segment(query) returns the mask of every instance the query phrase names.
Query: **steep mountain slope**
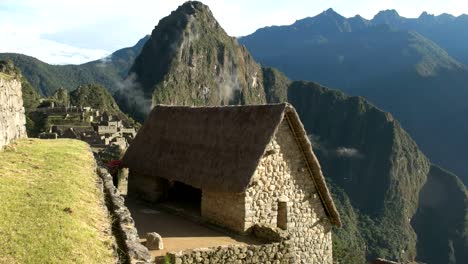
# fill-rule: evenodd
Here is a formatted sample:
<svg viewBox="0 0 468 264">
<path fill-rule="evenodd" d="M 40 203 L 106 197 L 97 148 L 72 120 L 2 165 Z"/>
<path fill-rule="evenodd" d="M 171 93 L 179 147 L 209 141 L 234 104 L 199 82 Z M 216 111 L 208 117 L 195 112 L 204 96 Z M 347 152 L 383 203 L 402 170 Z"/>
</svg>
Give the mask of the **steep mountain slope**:
<svg viewBox="0 0 468 264">
<path fill-rule="evenodd" d="M 436 166 L 432 166 L 428 178 L 419 195 L 420 204 L 417 212 L 412 220 L 412 224 L 418 235 L 419 242 L 417 246 L 419 260 L 429 263 L 462 263 L 468 260 L 468 193 L 462 182 L 454 175 Z M 440 226 L 445 226 L 449 228 L 437 228 Z"/>
<path fill-rule="evenodd" d="M 402 124 L 405 129 L 416 139 L 423 151 L 435 161 L 460 175 L 464 181 L 468 183 L 468 165 L 461 157 L 468 156 L 468 143 L 464 135 L 468 134 L 468 126 L 464 119 L 468 112 L 468 70 L 466 66 L 449 56 L 446 51 L 418 33 L 410 31 L 399 31 L 385 24 L 374 25 L 373 21 L 367 21 L 359 17 L 347 19 L 330 10 L 315 17 L 300 20 L 290 26 L 272 27 L 261 29 L 255 33 L 240 40 L 262 64 L 274 66 L 283 71 L 291 78 L 317 81 L 325 85 L 338 88 L 350 94 L 363 96 L 383 109 L 392 113 Z M 378 21 L 389 21 L 397 25 L 400 18 L 393 15 L 379 16 Z"/>
<path fill-rule="evenodd" d="M 210 10 L 202 4 L 197 2 L 189 2 L 180 7 L 169 16 L 162 19 L 153 31 L 151 36 L 130 71 L 139 85 L 136 89 L 140 90 L 145 98 L 152 98 L 153 103 L 179 104 L 186 105 L 217 105 L 259 103 L 266 102 L 263 82 L 262 69 L 252 58 L 245 48 L 239 45 L 235 38 L 229 37 L 214 18 Z M 138 118 L 142 119 L 145 113 L 138 113 Z M 148 102 L 146 109 L 150 108 Z"/>
<path fill-rule="evenodd" d="M 138 42 L 134 47 L 122 49 L 102 60 L 95 61 L 80 65 L 50 65 L 32 57 L 20 54 L 4 53 L 0 53 L 0 59 L 11 59 L 17 67 L 20 68 L 23 74 L 33 87 L 35 87 L 40 94 L 47 96 L 52 95 L 54 91 L 62 87 L 71 90 L 75 89 L 79 86 L 94 83 L 100 84 L 112 91 L 119 89 L 122 81 L 127 75 L 129 69 L 135 58 L 140 52 L 143 45 L 149 37 L 145 37 Z"/>
<path fill-rule="evenodd" d="M 468 223 L 466 217 L 468 213 L 466 188 L 456 176 L 445 172 L 442 176 L 418 148 L 416 144 L 393 117 L 369 104 L 363 98 L 346 96 L 341 92 L 330 90 L 313 83 L 293 82 L 288 91 L 288 99 L 297 109 L 314 144 L 314 150 L 317 154 L 325 173 L 334 187 L 333 191 L 338 201 L 341 214 L 347 215 L 349 232 L 336 232 L 338 253 L 349 257 L 349 247 L 341 245 L 342 241 L 358 241 L 364 239 L 367 245 L 365 253 L 368 258 L 381 257 L 398 260 L 415 259 L 429 263 L 448 263 L 454 256 L 461 264 L 466 257 L 467 234 Z M 432 209 L 434 177 L 439 177 L 436 181 L 445 187 L 439 188 L 438 194 L 443 196 L 444 204 L 438 204 L 437 211 Z M 363 251 L 357 245 L 353 252 Z M 347 198 L 352 206 L 347 206 Z M 346 195 L 340 194 L 341 188 Z M 437 231 L 433 232 L 436 225 Z"/>
<path fill-rule="evenodd" d="M 245 104 L 288 101 L 295 106 L 313 142 L 345 226 L 334 232 L 334 258 L 341 263 L 364 263 L 366 258 L 383 257 L 397 260 L 430 259 L 435 257 L 416 251 L 430 246 L 442 260 L 449 255 L 447 249 L 414 230 L 411 220 L 419 209 L 420 190 L 424 187 L 432 165 L 411 138 L 391 115 L 376 108 L 362 98 L 345 96 L 342 92 L 330 90 L 314 83 L 302 82 L 292 82 L 277 70 L 270 68 L 261 68 L 233 38 L 228 37 L 215 20 L 207 7 L 197 2 L 187 2 L 159 23 L 131 70 L 130 78 L 132 90 L 120 96 L 127 96 L 128 105 L 143 120 L 148 105 L 157 103 L 197 105 Z M 349 30 L 355 26 L 365 26 L 365 22 L 357 16 L 349 26 L 343 23 L 338 32 Z M 441 238 L 446 245 L 452 239 L 454 253 L 459 255 L 460 243 L 447 236 Z M 230 97 L 224 97 L 224 87 L 235 88 Z M 335 16 L 328 25 L 339 24 L 340 18 Z M 452 228 L 444 223 L 438 227 L 446 232 Z M 458 195 L 452 203 L 462 203 L 464 199 Z M 462 184 L 454 189 L 461 193 L 465 188 Z M 466 227 L 466 223 L 457 220 L 457 225 Z M 448 65 L 456 67 L 457 63 L 450 61 Z M 146 104 L 137 104 L 142 100 L 146 100 Z M 428 223 L 422 219 L 422 226 Z M 419 232 L 429 232 L 423 228 Z"/>
</svg>

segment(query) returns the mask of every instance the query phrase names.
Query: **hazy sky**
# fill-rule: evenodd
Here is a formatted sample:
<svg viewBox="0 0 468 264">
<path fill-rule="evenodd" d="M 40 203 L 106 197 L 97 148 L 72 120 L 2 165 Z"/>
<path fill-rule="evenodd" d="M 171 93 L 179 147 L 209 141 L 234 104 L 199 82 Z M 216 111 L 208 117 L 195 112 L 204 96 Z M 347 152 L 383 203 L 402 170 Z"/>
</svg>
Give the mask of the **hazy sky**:
<svg viewBox="0 0 468 264">
<path fill-rule="evenodd" d="M 118 49 L 134 45 L 140 38 L 150 33 L 159 20 L 183 3 L 184 0 L 0 0 L 0 52 L 15 52 L 33 56 L 52 64 L 77 64 L 104 57 Z M 204 0 L 205 4 L 209 5 L 216 18 L 227 32 L 233 36 L 247 35 L 264 26 L 290 24 L 299 19 L 310 16 L 314 16 L 331 7 L 344 16 L 349 17 L 359 14 L 368 19 L 372 18 L 379 10 L 396 9 L 400 15 L 407 17 L 417 17 L 424 11 L 433 14 L 449 13 L 457 16 L 463 13 L 468 14 L 468 0 L 228 0 Z"/>
</svg>

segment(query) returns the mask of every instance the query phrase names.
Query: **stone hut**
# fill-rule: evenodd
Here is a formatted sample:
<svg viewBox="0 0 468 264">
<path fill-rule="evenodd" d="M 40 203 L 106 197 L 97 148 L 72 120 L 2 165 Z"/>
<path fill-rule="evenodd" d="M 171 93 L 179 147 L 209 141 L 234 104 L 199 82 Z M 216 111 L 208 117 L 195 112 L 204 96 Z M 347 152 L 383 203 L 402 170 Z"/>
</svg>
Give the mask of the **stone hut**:
<svg viewBox="0 0 468 264">
<path fill-rule="evenodd" d="M 153 202 L 178 202 L 182 206 L 189 204 L 191 208 L 197 210 L 201 217 L 217 225 L 241 234 L 247 234 L 254 228 L 258 226 L 281 230 L 288 234 L 296 260 L 300 263 L 332 263 L 332 245 L 331 230 L 333 225 L 340 227 L 341 221 L 327 186 L 318 161 L 312 150 L 311 144 L 295 109 L 288 104 L 212 107 L 156 106 L 152 111 L 127 151 L 123 159 L 124 165 L 130 169 L 128 194 Z"/>
</svg>

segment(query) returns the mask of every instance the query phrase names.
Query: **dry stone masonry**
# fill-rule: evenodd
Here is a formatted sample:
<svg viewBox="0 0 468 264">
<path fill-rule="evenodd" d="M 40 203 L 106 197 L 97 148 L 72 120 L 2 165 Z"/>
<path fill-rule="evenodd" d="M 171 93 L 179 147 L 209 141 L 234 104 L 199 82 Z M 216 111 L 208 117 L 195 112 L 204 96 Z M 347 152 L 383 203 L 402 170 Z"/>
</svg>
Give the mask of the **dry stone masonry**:
<svg viewBox="0 0 468 264">
<path fill-rule="evenodd" d="M 291 251 L 291 246 L 288 241 L 283 241 L 285 242 L 260 245 L 238 246 L 239 245 L 221 246 L 214 248 L 210 248 L 190 250 L 168 254 L 170 262 L 175 264 L 202 263 L 217 263 L 221 264 L 226 263 L 277 263 L 290 264 L 297 263 Z"/>
<path fill-rule="evenodd" d="M 296 255 L 296 259 L 304 263 L 332 263 L 332 251 L 331 224 L 324 210 L 318 193 L 310 176 L 303 154 L 297 147 L 295 139 L 291 133 L 287 122 L 281 122 L 275 137 L 268 146 L 264 156 L 261 160 L 256 172 L 246 193 L 246 230 L 254 223 L 283 228 L 290 236 L 293 251 Z"/>
<path fill-rule="evenodd" d="M 17 80 L 13 78 L 10 78 L 6 75 L 0 75 L 0 149 L 1 149 L 15 139 L 26 137 L 25 118 L 25 112 L 23 104 L 21 83 Z"/>
<path fill-rule="evenodd" d="M 121 259 L 122 263 L 148 264 L 151 260 L 151 256 L 147 248 L 141 244 L 135 224 L 130 212 L 124 203 L 124 199 L 120 194 L 113 184 L 112 177 L 105 168 L 100 165 L 97 169 L 97 173 L 101 178 L 103 182 L 103 186 L 107 205 L 111 215 L 115 221 L 114 234 L 117 240 L 117 244 L 119 244 L 119 251 L 121 250 L 124 255 Z"/>
</svg>

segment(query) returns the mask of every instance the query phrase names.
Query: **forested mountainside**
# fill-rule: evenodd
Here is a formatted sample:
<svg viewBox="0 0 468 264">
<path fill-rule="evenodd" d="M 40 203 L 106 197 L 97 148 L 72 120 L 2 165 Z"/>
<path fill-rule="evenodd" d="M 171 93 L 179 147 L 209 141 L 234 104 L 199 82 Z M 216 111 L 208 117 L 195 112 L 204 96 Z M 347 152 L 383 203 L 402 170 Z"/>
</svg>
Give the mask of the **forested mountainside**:
<svg viewBox="0 0 468 264">
<path fill-rule="evenodd" d="M 94 61 L 79 65 L 51 65 L 32 57 L 20 54 L 4 53 L 0 53 L 0 60 L 4 60 L 9 59 L 20 69 L 23 75 L 29 82 L 42 96 L 51 96 L 58 88 L 64 88 L 68 90 L 73 90 L 81 85 L 94 84 L 99 84 L 104 86 L 112 92 L 121 88 L 123 80 L 127 75 L 130 68 L 135 58 L 140 52 L 142 47 L 149 37 L 145 36 L 134 47 L 126 48 L 117 51 L 105 58 L 101 60 Z"/>
<path fill-rule="evenodd" d="M 392 116 L 373 106 L 360 97 L 349 97 L 338 91 L 331 90 L 309 82 L 293 82 L 288 89 L 288 101 L 295 106 L 309 133 L 325 174 L 329 177 L 341 215 L 349 223 L 342 229 L 335 232 L 335 253 L 340 255 L 345 259 L 358 259 L 362 255 L 369 257 L 383 256 L 390 259 L 399 260 L 415 259 L 429 263 L 461 263 L 468 258 L 465 248 L 468 244 L 468 220 L 467 216 L 468 208 L 466 188 L 455 175 L 445 172 L 441 173 L 419 149 L 417 145 Z M 431 193 L 436 187 L 442 203 L 433 204 Z M 366 250 L 362 249 L 358 241 L 365 241 Z M 357 263 L 361 261 L 351 261 L 347 263 Z"/>
<path fill-rule="evenodd" d="M 43 97 L 38 94 L 36 90 L 22 74 L 20 69 L 10 60 L 6 61 L 0 61 L 0 70 L 4 71 L 21 81 L 23 102 L 26 116 L 26 126 L 28 135 L 35 136 L 39 133 L 45 131 L 47 126 L 46 121 L 47 117 L 42 114 L 34 112 L 41 103 L 41 99 L 53 101 L 59 105 L 66 106 L 85 106 L 105 112 L 116 117 L 127 125 L 133 126 L 138 125 L 132 118 L 122 112 L 109 91 L 104 87 L 100 85 L 94 84 L 83 85 L 72 91 L 61 88 L 57 89 L 50 97 Z"/>
<path fill-rule="evenodd" d="M 468 67 L 450 56 L 444 48 L 436 44 L 441 42 L 438 38 L 428 39 L 429 34 L 425 30 L 415 31 L 420 27 L 429 30 L 431 23 L 423 23 L 424 19 L 405 20 L 385 11 L 369 21 L 360 17 L 346 18 L 330 9 L 317 16 L 299 20 L 288 26 L 278 26 L 263 28 L 250 35 L 240 39 L 240 43 L 244 44 L 258 61 L 266 66 L 276 67 L 293 80 L 310 80 L 344 91 L 349 94 L 362 96 L 384 110 L 393 114 L 416 141 L 424 152 L 435 162 L 458 174 L 464 182 L 468 183 L 468 163 L 461 157 L 468 157 L 468 124 L 465 118 L 468 114 Z M 444 21 L 444 16 L 433 18 L 433 21 Z M 468 37 L 460 30 L 459 38 Z M 453 19 L 461 22 L 464 16 Z M 442 27 L 439 22 L 433 27 Z M 418 27 L 408 28 L 414 24 Z"/>
<path fill-rule="evenodd" d="M 311 138 L 343 220 L 345 227 L 334 231 L 334 258 L 342 263 L 361 263 L 368 259 L 379 257 L 403 261 L 412 260 L 427 260 L 431 263 L 447 263 L 452 260 L 462 263 L 465 254 L 463 249 L 467 239 L 466 222 L 460 215 L 467 215 L 466 188 L 455 176 L 441 177 L 441 182 L 460 195 L 446 198 L 461 207 L 447 209 L 447 214 L 453 215 L 457 225 L 450 225 L 441 220 L 438 228 L 445 234 L 440 241 L 433 241 L 429 234 L 428 226 L 441 217 L 429 210 L 426 203 L 419 203 L 427 197 L 421 191 L 431 185 L 433 165 L 392 115 L 381 110 L 359 97 L 351 97 L 311 82 L 292 82 L 280 72 L 271 68 L 262 68 L 236 40 L 228 36 L 213 17 L 208 7 L 198 2 L 187 2 L 158 23 L 131 70 L 129 78 L 134 82 L 131 96 L 120 95 L 134 116 L 142 120 L 151 104 L 212 105 L 271 103 L 287 101 L 295 106 Z M 429 213 L 436 218 L 426 220 L 417 214 Z M 132 98 L 134 93 L 146 100 L 144 105 L 138 105 L 139 98 Z M 455 60 L 448 60 L 448 67 L 461 67 Z"/>
</svg>

